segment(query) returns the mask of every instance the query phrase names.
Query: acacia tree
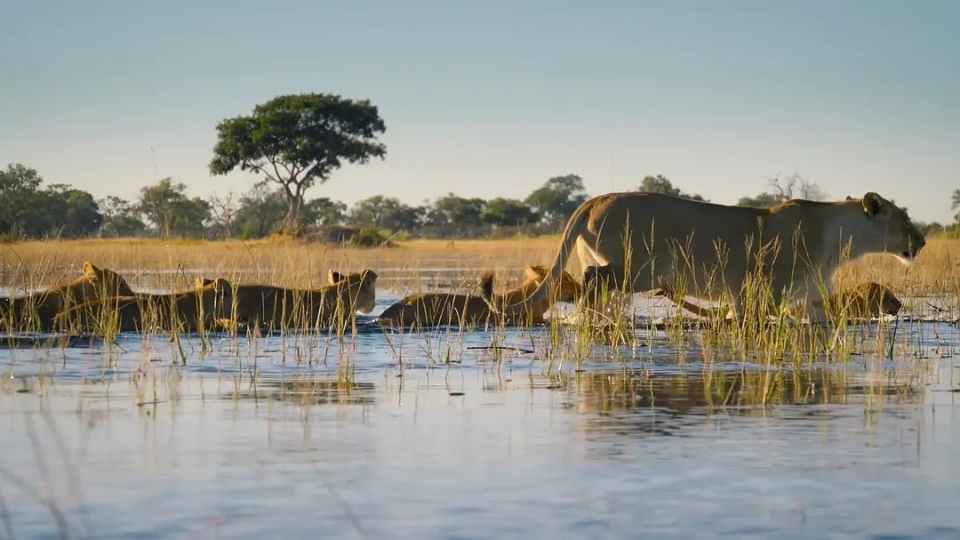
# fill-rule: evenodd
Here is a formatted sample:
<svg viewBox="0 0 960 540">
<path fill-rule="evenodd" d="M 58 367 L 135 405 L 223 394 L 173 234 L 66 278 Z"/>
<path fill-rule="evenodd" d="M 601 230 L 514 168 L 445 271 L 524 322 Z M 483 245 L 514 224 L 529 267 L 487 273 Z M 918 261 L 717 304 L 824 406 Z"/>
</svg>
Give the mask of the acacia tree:
<svg viewBox="0 0 960 540">
<path fill-rule="evenodd" d="M 305 191 L 317 183 L 324 184 L 333 171 L 341 167 L 342 163 L 363 164 L 374 158 L 384 159 L 387 147 L 375 138 L 387 129 L 376 108 L 369 100 L 354 100 L 331 94 L 307 93 L 280 96 L 256 106 L 251 116 L 240 116 L 224 120 L 217 124 L 218 139 L 209 168 L 212 175 L 225 175 L 239 167 L 243 171 L 251 170 L 280 185 L 286 198 L 288 208 L 282 226 L 287 229 L 296 229 Z"/>
</svg>

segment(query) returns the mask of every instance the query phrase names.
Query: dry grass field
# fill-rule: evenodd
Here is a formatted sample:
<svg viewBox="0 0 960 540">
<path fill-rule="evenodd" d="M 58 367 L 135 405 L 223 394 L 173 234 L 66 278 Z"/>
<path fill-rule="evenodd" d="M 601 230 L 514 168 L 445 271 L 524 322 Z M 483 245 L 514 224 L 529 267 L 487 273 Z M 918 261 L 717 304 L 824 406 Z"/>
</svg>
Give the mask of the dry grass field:
<svg viewBox="0 0 960 540">
<path fill-rule="evenodd" d="M 550 264 L 558 246 L 559 236 L 548 237 L 487 240 L 417 240 L 399 243 L 393 248 L 341 248 L 295 240 L 211 241 L 137 239 L 102 239 L 16 243 L 0 245 L 0 285 L 17 288 L 50 285 L 75 276 L 84 261 L 121 272 L 134 287 L 190 287 L 195 276 L 224 277 L 239 282 L 265 282 L 285 286 L 315 286 L 323 283 L 328 268 L 347 272 L 371 267 L 381 275 L 380 286 L 402 289 L 413 275 L 428 281 L 433 275 L 442 273 L 448 281 L 452 271 L 463 283 L 436 282 L 437 287 L 457 287 L 476 280 L 479 273 L 488 270 L 497 271 L 499 289 L 519 279 L 521 268 L 527 264 Z M 891 257 L 871 256 L 844 265 L 833 278 L 837 287 L 871 280 L 886 285 L 903 296 L 936 294 L 957 295 L 960 291 L 960 239 L 931 238 L 913 266 L 905 267 Z M 580 275 L 579 263 L 575 256 L 566 268 L 576 276 Z"/>
</svg>

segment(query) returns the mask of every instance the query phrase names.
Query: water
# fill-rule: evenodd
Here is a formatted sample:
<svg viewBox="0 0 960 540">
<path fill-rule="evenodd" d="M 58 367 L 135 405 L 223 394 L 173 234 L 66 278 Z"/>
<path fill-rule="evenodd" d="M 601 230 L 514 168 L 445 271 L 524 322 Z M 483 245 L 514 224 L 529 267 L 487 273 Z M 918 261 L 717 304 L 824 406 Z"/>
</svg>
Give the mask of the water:
<svg viewBox="0 0 960 540">
<path fill-rule="evenodd" d="M 900 322 L 896 361 L 873 358 L 871 340 L 852 361 L 777 374 L 758 364 L 713 360 L 706 381 L 703 354 L 695 344 L 682 349 L 655 330 L 641 330 L 643 346 L 614 360 L 600 353 L 581 364 L 548 365 L 539 358 L 548 331 L 384 333 L 363 319 L 360 333 L 344 347 L 324 336 L 271 337 L 254 340 L 213 337 L 205 354 L 197 336 L 181 342 L 187 362 L 167 339 L 124 336 L 109 350 L 100 342 L 75 343 L 65 349 L 0 349 L 0 363 L 7 369 L 0 393 L 0 536 L 22 538 L 58 538 L 65 527 L 72 537 L 113 538 L 805 538 L 959 538 L 960 422 L 954 389 L 960 386 L 957 327 L 939 321 Z M 502 339 L 502 344 L 538 352 L 503 351 L 503 364 L 486 345 Z M 772 405 L 749 405 L 767 385 Z M 377 313 L 400 295 L 381 292 Z M 348 366 L 352 381 L 337 383 L 337 372 Z"/>
</svg>

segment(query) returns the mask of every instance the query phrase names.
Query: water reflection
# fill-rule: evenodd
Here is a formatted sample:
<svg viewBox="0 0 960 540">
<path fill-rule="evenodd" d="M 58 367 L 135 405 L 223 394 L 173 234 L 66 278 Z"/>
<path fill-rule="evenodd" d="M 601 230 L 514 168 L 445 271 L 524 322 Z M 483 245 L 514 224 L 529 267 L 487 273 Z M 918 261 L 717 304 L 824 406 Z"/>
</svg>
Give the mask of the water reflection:
<svg viewBox="0 0 960 540">
<path fill-rule="evenodd" d="M 881 402 L 918 403 L 922 394 L 909 378 L 896 374 L 882 377 L 872 376 L 841 366 L 791 370 L 759 370 L 733 371 L 708 368 L 702 371 L 675 373 L 665 373 L 648 370 L 625 370 L 614 372 L 585 372 L 555 377 L 555 386 L 566 394 L 566 406 L 586 416 L 583 430 L 611 432 L 627 435 L 681 435 L 684 427 L 692 423 L 701 425 L 706 417 L 721 411 L 729 417 L 769 415 L 771 406 L 806 406 L 850 403 L 870 399 Z M 835 411 L 829 408 L 809 408 L 793 417 L 817 417 L 828 420 Z"/>
<path fill-rule="evenodd" d="M 343 380 L 322 379 L 307 375 L 301 378 L 297 378 L 257 380 L 249 389 L 221 393 L 221 397 L 225 399 L 250 400 L 254 401 L 267 400 L 303 405 L 344 404 L 358 404 L 369 405 L 375 403 L 376 386 L 372 383 Z"/>
</svg>

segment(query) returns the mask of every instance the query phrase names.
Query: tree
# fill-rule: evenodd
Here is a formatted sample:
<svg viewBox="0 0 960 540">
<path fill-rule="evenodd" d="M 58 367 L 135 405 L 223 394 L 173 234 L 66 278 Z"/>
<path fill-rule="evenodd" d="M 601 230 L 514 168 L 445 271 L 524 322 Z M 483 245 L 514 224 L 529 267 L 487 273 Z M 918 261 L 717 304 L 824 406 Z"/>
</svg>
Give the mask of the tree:
<svg viewBox="0 0 960 540">
<path fill-rule="evenodd" d="M 340 201 L 334 201 L 326 197 L 320 197 L 306 202 L 301 212 L 304 223 L 320 226 L 324 226 L 341 223 L 345 219 L 347 210 L 347 205 Z"/>
<path fill-rule="evenodd" d="M 97 232 L 102 225 L 104 217 L 92 195 L 85 191 L 75 189 L 68 185 L 62 184 L 53 184 L 38 193 L 38 202 L 45 211 L 46 217 L 43 221 L 46 231 L 64 238 L 76 238 L 88 236 Z"/>
<path fill-rule="evenodd" d="M 742 197 L 738 200 L 737 205 L 741 206 L 761 208 L 768 208 L 774 206 L 782 201 L 779 196 L 768 192 L 763 192 L 754 197 Z"/>
<path fill-rule="evenodd" d="M 173 233 L 185 236 L 197 236 L 203 233 L 204 222 L 209 219 L 210 203 L 200 198 L 188 198 L 186 194 L 186 185 L 182 183 L 173 184 L 171 178 L 165 178 L 153 186 L 147 186 L 141 189 L 139 209 L 157 228 L 158 234 L 166 238 Z"/>
<path fill-rule="evenodd" d="M 827 196 L 826 192 L 815 183 L 809 181 L 803 178 L 800 174 L 796 172 L 789 176 L 781 178 L 779 172 L 775 177 L 768 179 L 780 201 L 796 198 L 814 201 L 821 201 L 826 200 Z"/>
<path fill-rule="evenodd" d="M 494 198 L 487 202 L 481 214 L 481 218 L 484 222 L 497 227 L 517 227 L 526 225 L 537 221 L 539 217 L 536 212 L 520 200 L 501 198 Z"/>
<path fill-rule="evenodd" d="M 951 210 L 955 211 L 960 209 L 960 189 L 955 189 L 952 194 L 952 199 Z M 956 213 L 954 219 L 956 224 L 960 225 L 960 213 Z"/>
<path fill-rule="evenodd" d="M 525 203 L 536 210 L 544 227 L 552 232 L 564 226 L 569 217 L 579 205 L 586 201 L 588 197 L 584 188 L 582 178 L 574 174 L 549 178 L 544 185 L 533 192 L 526 198 Z"/>
<path fill-rule="evenodd" d="M 238 235 L 242 238 L 261 238 L 273 231 L 281 222 L 287 211 L 285 196 L 281 188 L 271 189 L 269 180 L 265 179 L 258 182 L 239 199 L 239 207 L 234 217 Z"/>
<path fill-rule="evenodd" d="M 104 216 L 101 228 L 101 236 L 126 237 L 140 235 L 146 230 L 147 226 L 143 223 L 138 206 L 119 197 L 109 196 L 97 202 Z"/>
<path fill-rule="evenodd" d="M 35 204 L 38 190 L 43 181 L 36 170 L 20 164 L 9 164 L 5 171 L 0 171 L 0 227 L 0 233 L 12 235 L 30 235 L 35 223 L 37 216 L 41 209 Z"/>
<path fill-rule="evenodd" d="M 285 228 L 296 229 L 306 190 L 318 182 L 322 185 L 343 162 L 362 164 L 373 158 L 384 159 L 387 147 L 376 140 L 376 136 L 385 132 L 386 127 L 375 106 L 368 100 L 353 100 L 330 94 L 309 93 L 279 96 L 255 107 L 251 116 L 240 116 L 221 121 L 217 126 L 218 139 L 209 168 L 212 175 L 226 175 L 238 167 L 243 171 L 249 170 L 265 175 L 270 181 L 281 185 L 287 204 L 287 212 L 283 223 Z"/>
<path fill-rule="evenodd" d="M 646 192 L 661 193 L 674 196 L 687 198 L 698 201 L 706 201 L 700 194 L 688 194 L 681 191 L 679 187 L 675 187 L 670 180 L 659 174 L 655 176 L 647 176 L 642 180 L 641 184 L 636 191 Z"/>
<path fill-rule="evenodd" d="M 465 198 L 457 196 L 452 193 L 448 194 L 435 200 L 432 206 L 436 213 L 431 216 L 434 227 L 439 226 L 440 236 L 469 237 L 476 236 L 482 223 L 481 216 L 486 202 L 479 198 Z"/>
</svg>

